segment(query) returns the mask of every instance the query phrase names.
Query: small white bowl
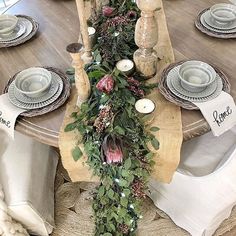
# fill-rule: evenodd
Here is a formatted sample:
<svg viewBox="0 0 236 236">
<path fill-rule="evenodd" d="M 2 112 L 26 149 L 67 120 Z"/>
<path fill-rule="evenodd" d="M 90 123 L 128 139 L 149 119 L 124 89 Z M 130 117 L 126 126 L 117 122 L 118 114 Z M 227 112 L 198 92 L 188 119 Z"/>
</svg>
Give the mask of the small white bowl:
<svg viewBox="0 0 236 236">
<path fill-rule="evenodd" d="M 29 97 L 41 97 L 47 90 L 51 84 L 51 74 L 48 70 L 41 68 L 34 67 L 24 70 L 17 74 L 15 81 L 15 87 L 19 92 L 28 96 Z"/>
<path fill-rule="evenodd" d="M 221 4 L 216 4 L 211 7 L 210 9 L 210 13 L 213 18 L 218 24 L 223 25 L 228 24 L 236 20 L 236 6 L 232 4 L 220 3 Z"/>
<path fill-rule="evenodd" d="M 178 73 L 182 87 L 187 90 L 191 92 L 200 92 L 204 90 L 204 89 L 215 81 L 216 77 L 216 73 L 214 69 L 209 65 L 206 63 L 199 61 L 187 61 L 181 65 L 179 70 Z"/>
<path fill-rule="evenodd" d="M 18 21 L 18 18 L 16 16 L 12 15 L 0 15 L 0 35 L 7 35 L 11 34 L 17 25 Z"/>
</svg>

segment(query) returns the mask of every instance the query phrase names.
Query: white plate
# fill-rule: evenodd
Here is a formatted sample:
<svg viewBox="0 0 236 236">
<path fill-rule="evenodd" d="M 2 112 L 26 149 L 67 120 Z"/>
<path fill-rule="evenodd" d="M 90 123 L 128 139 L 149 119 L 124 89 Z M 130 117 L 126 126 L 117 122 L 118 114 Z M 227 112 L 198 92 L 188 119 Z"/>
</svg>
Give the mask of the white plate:
<svg viewBox="0 0 236 236">
<path fill-rule="evenodd" d="M 236 33 L 236 28 L 231 30 L 224 30 L 216 29 L 212 27 L 205 22 L 204 15 L 206 13 L 203 13 L 200 18 L 200 21 L 204 27 L 214 32 L 218 33 L 227 34 L 231 34 Z"/>
<path fill-rule="evenodd" d="M 191 102 L 202 102 L 214 99 L 216 97 L 220 94 L 223 88 L 223 84 L 221 79 L 219 75 L 217 73 L 216 82 L 217 82 L 216 85 L 218 86 L 212 86 L 212 88 L 204 90 L 204 91 L 196 93 L 192 93 L 188 91 L 181 87 L 180 80 L 178 77 L 178 69 L 179 65 L 171 70 L 170 70 L 167 76 L 167 85 L 171 92 L 180 98 Z"/>
<path fill-rule="evenodd" d="M 47 106 L 57 100 L 60 95 L 63 89 L 63 83 L 60 77 L 60 76 L 53 72 L 52 73 L 56 80 L 61 81 L 59 84 L 59 87 L 56 93 L 49 99 L 43 102 L 33 103 L 25 103 L 20 101 L 15 97 L 14 90 L 14 83 L 13 81 L 9 87 L 8 92 L 8 96 L 11 103 L 20 108 L 30 110 L 41 108 Z"/>
<path fill-rule="evenodd" d="M 203 15 L 205 22 L 210 26 L 216 29 L 224 30 L 228 30 L 235 29 L 236 27 L 236 21 L 233 21 L 233 22 L 229 24 L 221 25 L 216 22 L 215 21 L 211 15 L 210 12 L 210 10 L 206 11 Z"/>
<path fill-rule="evenodd" d="M 22 102 L 27 103 L 36 103 L 43 102 L 51 98 L 57 91 L 60 84 L 62 87 L 63 83 L 62 80 L 59 80 L 58 77 L 56 77 L 54 72 L 51 72 L 52 76 L 52 81 L 51 85 L 49 89 L 43 96 L 39 97 L 34 97 L 36 98 L 30 97 L 29 97 L 26 95 L 21 93 L 16 89 L 14 87 L 14 94 L 17 99 Z"/>
<path fill-rule="evenodd" d="M 21 21 L 18 21 L 17 25 L 16 27 L 10 35 L 4 36 L 4 37 L 0 35 L 0 42 L 12 41 L 13 40 L 20 37 L 22 35 L 26 32 L 26 28 L 25 24 Z"/>
<path fill-rule="evenodd" d="M 26 37 L 31 33 L 33 29 L 33 25 L 30 20 L 27 19 L 23 17 L 18 17 L 19 21 L 18 25 L 19 23 L 20 25 L 20 23 L 24 25 L 26 29 L 24 33 L 22 35 L 15 39 L 11 40 L 3 41 L 2 39 L 1 43 L 9 43 L 9 41 L 12 43 L 16 42 Z"/>
</svg>

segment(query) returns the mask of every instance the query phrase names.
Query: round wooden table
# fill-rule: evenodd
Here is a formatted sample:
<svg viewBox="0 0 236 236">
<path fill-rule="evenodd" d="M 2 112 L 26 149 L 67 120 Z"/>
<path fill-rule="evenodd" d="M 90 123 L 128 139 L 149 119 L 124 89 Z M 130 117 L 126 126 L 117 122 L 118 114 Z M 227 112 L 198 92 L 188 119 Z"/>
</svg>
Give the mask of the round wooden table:
<svg viewBox="0 0 236 236">
<path fill-rule="evenodd" d="M 16 47 L 5 49 L 0 49 L 0 57 L 1 61 L 0 66 L 1 75 L 0 86 L 0 90 L 2 91 L 8 79 L 18 71 L 34 66 L 52 66 L 64 70 L 70 66 L 71 59 L 65 49 L 67 44 L 78 41 L 79 31 L 78 17 L 74 0 L 59 1 L 35 0 L 28 1 L 22 0 L 6 12 L 13 14 L 25 14 L 33 17 L 40 23 L 40 30 L 36 37 L 24 44 Z M 236 99 L 236 77 L 234 78 L 236 70 L 236 45 L 235 40 L 224 40 L 207 37 L 194 27 L 194 20 L 199 12 L 213 4 L 223 2 L 220 0 L 212 0 L 208 1 L 202 0 L 195 1 L 189 0 L 163 0 L 171 39 L 175 53 L 176 61 L 184 59 L 198 59 L 206 62 L 215 64 L 227 74 L 231 83 L 231 93 Z M 16 126 L 16 130 L 49 145 L 57 147 L 59 130 L 63 119 L 65 109 L 65 105 L 58 109 L 45 115 L 32 118 L 19 118 Z M 209 127 L 205 120 L 199 111 L 190 111 L 182 109 L 182 117 L 184 141 L 209 131 Z"/>
</svg>

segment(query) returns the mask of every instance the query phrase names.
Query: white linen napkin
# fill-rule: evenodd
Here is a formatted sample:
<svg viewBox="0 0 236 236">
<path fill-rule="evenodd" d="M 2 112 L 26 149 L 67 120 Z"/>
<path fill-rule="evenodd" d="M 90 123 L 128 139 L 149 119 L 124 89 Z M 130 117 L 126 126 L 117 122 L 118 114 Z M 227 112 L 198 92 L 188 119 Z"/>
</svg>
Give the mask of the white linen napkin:
<svg viewBox="0 0 236 236">
<path fill-rule="evenodd" d="M 14 129 L 16 120 L 19 115 L 26 110 L 19 108 L 14 105 L 10 102 L 8 98 L 8 94 L 4 94 L 0 96 L 0 130 L 4 130 L 13 140 L 14 138 Z"/>
<path fill-rule="evenodd" d="M 214 136 L 219 136 L 236 125 L 236 107 L 233 99 L 231 95 L 223 91 L 222 91 L 220 95 L 217 97 L 209 101 L 203 102 L 193 102 L 201 111 L 204 117 L 210 126 Z"/>
</svg>

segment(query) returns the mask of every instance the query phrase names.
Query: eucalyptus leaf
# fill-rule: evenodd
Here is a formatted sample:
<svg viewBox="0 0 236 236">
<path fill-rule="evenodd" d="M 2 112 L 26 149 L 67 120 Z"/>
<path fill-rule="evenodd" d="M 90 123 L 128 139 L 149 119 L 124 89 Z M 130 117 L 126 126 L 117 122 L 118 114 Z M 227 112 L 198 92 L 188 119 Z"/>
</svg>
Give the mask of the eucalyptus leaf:
<svg viewBox="0 0 236 236">
<path fill-rule="evenodd" d="M 103 236 L 112 236 L 112 234 L 110 233 L 107 233 L 103 234 Z"/>
<path fill-rule="evenodd" d="M 72 124 L 68 124 L 65 128 L 64 131 L 67 132 L 69 132 L 75 129 L 76 127 L 76 123 L 70 123 Z"/>
<path fill-rule="evenodd" d="M 72 152 L 72 154 L 74 161 L 78 161 L 83 155 L 83 154 L 79 147 L 77 145 L 77 148 L 76 146 Z"/>
<path fill-rule="evenodd" d="M 128 199 L 124 197 L 120 199 L 120 202 L 122 206 L 126 208 L 128 204 Z"/>
<path fill-rule="evenodd" d="M 105 193 L 105 187 L 104 186 L 100 186 L 98 192 L 99 197 L 102 197 Z"/>
<path fill-rule="evenodd" d="M 154 137 L 151 141 L 152 146 L 157 150 L 159 149 L 159 141 L 155 138 Z"/>
<path fill-rule="evenodd" d="M 129 158 L 125 161 L 124 166 L 124 167 L 126 170 L 130 169 L 130 168 L 132 164 L 131 159 Z"/>
<path fill-rule="evenodd" d="M 112 189 L 108 189 L 110 190 L 107 192 L 108 197 L 113 200 L 114 198 L 114 191 Z"/>
<path fill-rule="evenodd" d="M 119 126 L 116 126 L 114 129 L 115 132 L 121 135 L 125 135 L 125 130 Z"/>
<path fill-rule="evenodd" d="M 150 131 L 155 132 L 159 131 L 160 129 L 157 127 L 152 127 L 151 126 Z"/>
</svg>

